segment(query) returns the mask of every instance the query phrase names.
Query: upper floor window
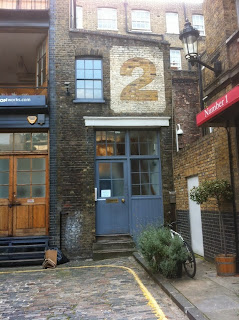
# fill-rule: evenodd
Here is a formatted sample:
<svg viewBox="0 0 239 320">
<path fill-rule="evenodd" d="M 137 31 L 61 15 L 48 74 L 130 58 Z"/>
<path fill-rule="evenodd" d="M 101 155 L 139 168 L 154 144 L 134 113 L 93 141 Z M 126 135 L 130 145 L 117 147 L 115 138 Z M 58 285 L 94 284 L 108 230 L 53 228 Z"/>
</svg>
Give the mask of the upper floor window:
<svg viewBox="0 0 239 320">
<path fill-rule="evenodd" d="M 205 35 L 204 20 L 204 16 L 202 15 L 192 15 L 192 21 L 193 27 L 199 31 L 201 36 L 204 36 Z"/>
<path fill-rule="evenodd" d="M 47 61 L 46 50 L 46 41 L 45 39 L 39 47 L 37 53 L 37 86 L 43 86 L 44 82 L 45 84 L 47 80 Z"/>
<path fill-rule="evenodd" d="M 98 29 L 109 30 L 117 30 L 117 10 L 112 8 L 98 8 Z"/>
<path fill-rule="evenodd" d="M 83 12 L 82 7 L 78 6 L 76 6 L 76 29 L 82 29 L 83 27 Z"/>
<path fill-rule="evenodd" d="M 150 23 L 150 13 L 149 11 L 139 10 L 132 10 L 132 29 L 135 30 L 145 30 L 149 31 L 151 30 Z"/>
<path fill-rule="evenodd" d="M 180 70 L 182 69 L 181 62 L 181 51 L 179 50 L 170 49 L 170 65 L 171 69 Z"/>
<path fill-rule="evenodd" d="M 76 60 L 76 99 L 86 101 L 90 101 L 95 102 L 103 100 L 103 84 L 102 61 L 101 59 L 87 58 L 81 58 Z"/>
<path fill-rule="evenodd" d="M 168 33 L 179 34 L 179 26 L 178 13 L 167 12 L 166 15 L 166 32 Z"/>
</svg>

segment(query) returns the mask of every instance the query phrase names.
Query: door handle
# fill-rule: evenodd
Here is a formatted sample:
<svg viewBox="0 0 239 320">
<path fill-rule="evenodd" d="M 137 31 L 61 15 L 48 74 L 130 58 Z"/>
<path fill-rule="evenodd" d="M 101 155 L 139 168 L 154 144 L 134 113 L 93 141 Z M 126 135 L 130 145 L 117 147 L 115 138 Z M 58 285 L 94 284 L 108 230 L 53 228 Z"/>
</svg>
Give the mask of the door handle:
<svg viewBox="0 0 239 320">
<path fill-rule="evenodd" d="M 22 204 L 20 202 L 16 202 L 12 205 L 15 206 L 20 206 Z"/>
<path fill-rule="evenodd" d="M 8 207 L 11 208 L 14 206 L 19 206 L 22 204 L 20 202 L 16 202 L 14 203 L 10 203 L 9 202 Z"/>
<path fill-rule="evenodd" d="M 125 198 L 121 199 L 122 203 L 125 203 L 125 199 L 123 199 Z"/>
</svg>

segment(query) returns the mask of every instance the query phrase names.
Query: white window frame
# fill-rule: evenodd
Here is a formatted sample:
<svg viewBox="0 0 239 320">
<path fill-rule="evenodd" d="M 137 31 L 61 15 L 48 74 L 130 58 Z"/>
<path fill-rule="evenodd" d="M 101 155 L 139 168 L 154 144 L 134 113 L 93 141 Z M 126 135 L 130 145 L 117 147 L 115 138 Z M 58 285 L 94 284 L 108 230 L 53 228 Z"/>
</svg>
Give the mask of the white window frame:
<svg viewBox="0 0 239 320">
<path fill-rule="evenodd" d="M 47 51 L 46 53 L 47 47 L 47 39 L 45 39 L 39 47 L 37 51 L 37 70 L 36 79 L 37 87 L 43 86 L 43 84 L 45 84 L 47 80 Z"/>
<path fill-rule="evenodd" d="M 76 23 L 75 21 L 76 25 L 76 29 L 82 29 L 83 27 L 83 8 L 80 6 L 76 6 Z"/>
<path fill-rule="evenodd" d="M 174 12 L 166 12 L 166 33 L 177 34 L 179 34 L 179 24 L 178 13 Z"/>
<path fill-rule="evenodd" d="M 76 81 L 76 100 L 73 102 L 104 102 L 103 97 L 103 62 L 101 58 L 89 57 L 80 57 L 76 59 L 76 75 L 75 73 Z M 100 63 L 100 68 L 99 65 L 99 61 Z"/>
<path fill-rule="evenodd" d="M 170 68 L 174 69 L 175 70 L 182 70 L 181 52 L 181 50 L 177 49 L 170 49 Z"/>
<path fill-rule="evenodd" d="M 131 13 L 132 26 L 132 30 L 138 30 L 151 31 L 150 15 L 150 11 L 144 10 L 132 10 Z"/>
<path fill-rule="evenodd" d="M 117 30 L 117 9 L 111 8 L 99 8 L 97 9 L 97 13 L 98 29 L 101 30 Z"/>
<path fill-rule="evenodd" d="M 237 16 L 238 28 L 239 26 L 239 0 L 236 0 L 236 6 Z"/>
<path fill-rule="evenodd" d="M 205 36 L 205 31 L 204 20 L 204 16 L 201 14 L 193 14 L 192 17 L 192 24 L 194 28 L 198 30 L 201 36 Z"/>
</svg>

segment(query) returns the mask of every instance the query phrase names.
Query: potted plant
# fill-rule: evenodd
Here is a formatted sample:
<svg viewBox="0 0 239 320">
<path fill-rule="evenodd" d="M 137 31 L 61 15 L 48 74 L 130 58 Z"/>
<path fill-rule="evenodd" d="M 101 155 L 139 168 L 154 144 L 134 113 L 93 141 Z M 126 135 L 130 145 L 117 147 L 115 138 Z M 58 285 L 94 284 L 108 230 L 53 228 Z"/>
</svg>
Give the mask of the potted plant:
<svg viewBox="0 0 239 320">
<path fill-rule="evenodd" d="M 222 209 L 222 205 L 224 201 L 232 200 L 233 196 L 232 189 L 230 185 L 226 180 L 222 179 L 217 179 L 215 180 L 205 181 L 197 187 L 193 187 L 190 192 L 190 199 L 194 201 L 198 204 L 202 204 L 212 198 L 216 199 L 217 206 L 219 215 L 219 221 L 220 235 L 221 245 L 223 253 L 216 256 L 215 260 L 217 268 L 217 275 L 229 276 L 235 274 L 236 270 L 235 255 L 228 254 L 226 244 L 225 228 L 223 218 Z"/>
<path fill-rule="evenodd" d="M 172 238 L 169 230 L 165 228 L 154 226 L 152 226 L 145 229 L 141 234 L 139 238 L 139 247 L 142 254 L 149 264 L 149 265 L 154 272 L 161 272 L 164 276 L 169 278 L 180 277 L 182 276 L 182 263 L 187 259 L 187 253 L 185 248 L 182 244 L 182 240 L 177 237 Z"/>
</svg>

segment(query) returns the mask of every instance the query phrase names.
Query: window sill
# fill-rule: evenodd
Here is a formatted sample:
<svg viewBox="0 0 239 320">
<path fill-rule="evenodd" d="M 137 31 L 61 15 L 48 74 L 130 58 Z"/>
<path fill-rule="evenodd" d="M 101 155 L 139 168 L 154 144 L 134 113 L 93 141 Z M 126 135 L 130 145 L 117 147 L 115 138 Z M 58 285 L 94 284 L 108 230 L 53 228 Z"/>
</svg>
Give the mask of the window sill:
<svg viewBox="0 0 239 320">
<path fill-rule="evenodd" d="M 89 99 L 77 99 L 73 100 L 73 103 L 77 104 L 86 103 L 105 103 L 105 100 L 101 99 L 97 100 Z"/>
<path fill-rule="evenodd" d="M 152 31 L 151 30 L 143 29 L 132 29 L 131 32 L 138 33 L 152 33 Z"/>
<path fill-rule="evenodd" d="M 111 29 L 101 28 L 97 28 L 98 31 L 113 31 L 117 32 L 120 30 L 116 29 Z"/>
</svg>

